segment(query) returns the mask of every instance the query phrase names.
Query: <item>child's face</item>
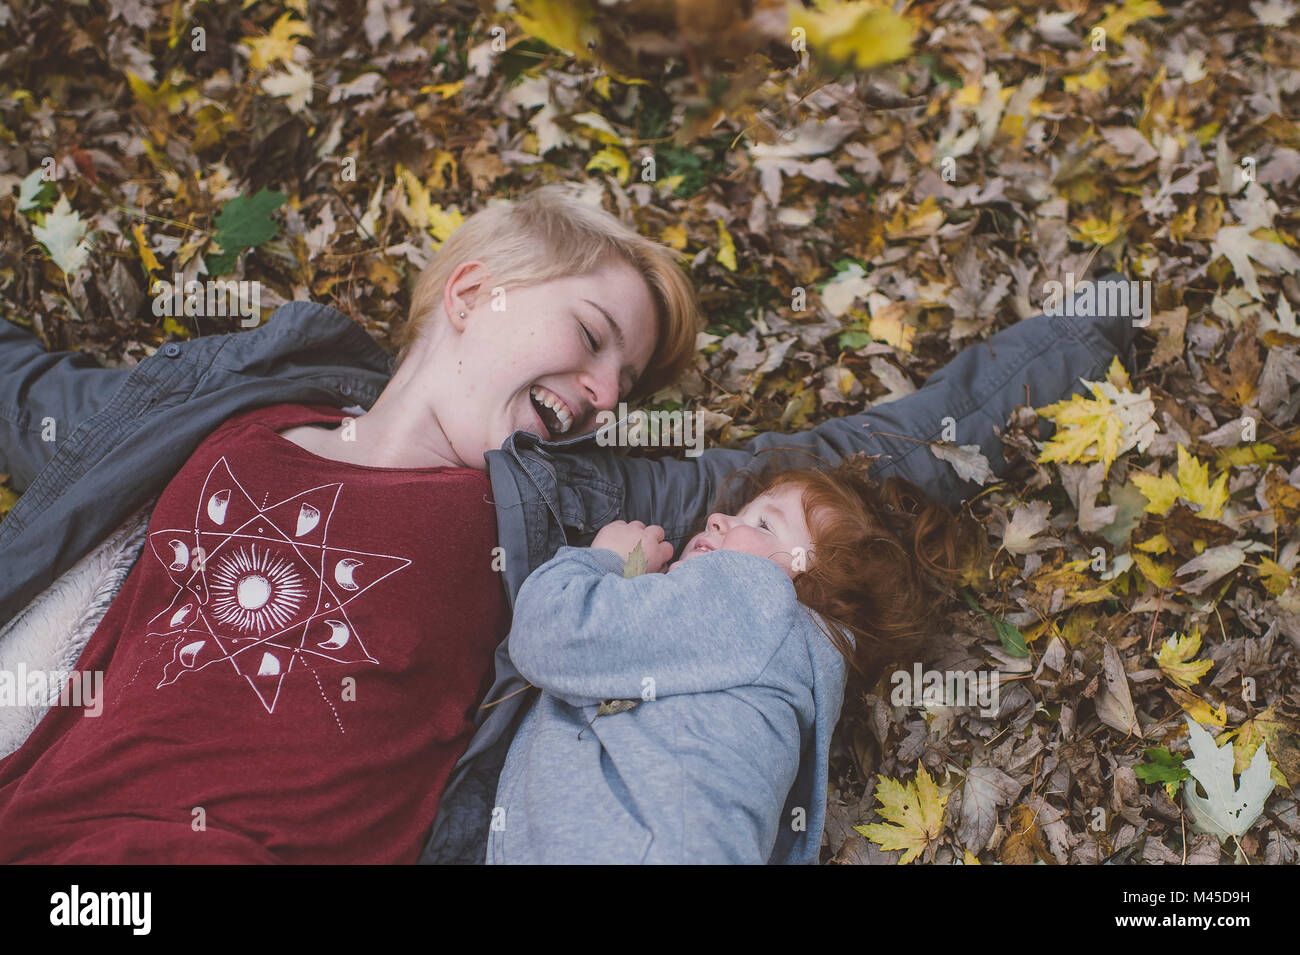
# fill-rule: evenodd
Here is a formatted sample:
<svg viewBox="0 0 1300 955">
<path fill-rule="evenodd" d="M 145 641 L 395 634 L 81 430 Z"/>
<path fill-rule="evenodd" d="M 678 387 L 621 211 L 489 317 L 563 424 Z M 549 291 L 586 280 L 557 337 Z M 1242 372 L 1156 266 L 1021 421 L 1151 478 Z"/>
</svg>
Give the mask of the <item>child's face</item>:
<svg viewBox="0 0 1300 955">
<path fill-rule="evenodd" d="M 691 538 L 684 547 L 680 558 L 670 569 L 693 557 L 715 550 L 726 550 L 752 554 L 773 560 L 793 579 L 799 572 L 792 568 L 797 554 L 802 550 L 804 568 L 811 563 L 812 539 L 804 516 L 802 488 L 792 485 L 786 485 L 757 497 L 734 516 L 717 513 L 709 515 L 705 530 Z"/>
<path fill-rule="evenodd" d="M 595 429 L 597 412 L 615 409 L 647 367 L 655 346 L 655 306 L 646 282 L 635 268 L 621 260 L 613 260 L 592 273 L 561 278 L 529 287 L 513 287 L 494 297 L 490 280 L 477 263 L 467 263 L 451 275 L 442 302 L 449 319 L 425 330 L 393 382 L 403 414 L 430 421 L 430 445 L 441 455 L 467 467 L 484 469 L 486 452 L 500 448 L 510 434 L 521 429 L 548 439 L 572 438 Z M 539 386 L 562 401 L 565 409 L 554 417 L 533 402 L 533 389 Z"/>
</svg>

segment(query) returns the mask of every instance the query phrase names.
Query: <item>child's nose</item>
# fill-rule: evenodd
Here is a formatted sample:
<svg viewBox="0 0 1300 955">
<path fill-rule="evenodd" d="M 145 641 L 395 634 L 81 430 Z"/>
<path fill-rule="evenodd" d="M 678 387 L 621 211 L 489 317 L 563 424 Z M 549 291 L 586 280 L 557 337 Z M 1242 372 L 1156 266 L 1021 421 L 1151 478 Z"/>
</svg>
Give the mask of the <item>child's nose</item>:
<svg viewBox="0 0 1300 955">
<path fill-rule="evenodd" d="M 720 513 L 715 513 L 709 516 L 708 525 L 709 529 L 722 533 L 726 533 L 734 519 L 730 516 Z"/>
</svg>

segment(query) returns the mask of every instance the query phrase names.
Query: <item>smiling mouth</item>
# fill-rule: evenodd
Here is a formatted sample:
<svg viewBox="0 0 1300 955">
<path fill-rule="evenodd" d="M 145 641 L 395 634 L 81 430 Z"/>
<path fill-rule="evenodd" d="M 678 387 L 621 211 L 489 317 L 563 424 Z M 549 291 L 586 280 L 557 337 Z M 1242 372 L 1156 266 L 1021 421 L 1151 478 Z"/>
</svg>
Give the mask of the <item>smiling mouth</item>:
<svg viewBox="0 0 1300 955">
<path fill-rule="evenodd" d="M 530 403 L 544 430 L 546 437 L 551 440 L 564 436 L 571 430 L 574 422 L 574 414 L 565 402 L 553 392 L 539 385 L 533 385 L 529 392 Z"/>
</svg>

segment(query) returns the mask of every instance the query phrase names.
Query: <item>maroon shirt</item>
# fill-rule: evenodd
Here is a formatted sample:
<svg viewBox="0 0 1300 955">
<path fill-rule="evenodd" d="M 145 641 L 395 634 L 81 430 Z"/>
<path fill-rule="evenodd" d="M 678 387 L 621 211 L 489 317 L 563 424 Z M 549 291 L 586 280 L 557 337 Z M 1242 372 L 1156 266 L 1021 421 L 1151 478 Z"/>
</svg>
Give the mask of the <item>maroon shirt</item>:
<svg viewBox="0 0 1300 955">
<path fill-rule="evenodd" d="M 472 736 L 474 711 L 509 621 L 504 591 L 491 562 L 498 531 L 486 472 L 461 468 L 379 468 L 327 460 L 300 448 L 275 431 L 310 422 L 339 421 L 347 415 L 324 405 L 278 405 L 232 417 L 206 439 L 159 496 L 141 555 L 77 662 L 77 671 L 103 670 L 103 711 L 96 719 L 71 706 L 52 707 L 22 748 L 0 762 L 0 862 L 81 863 L 187 862 L 412 863 L 417 859 L 450 771 Z"/>
</svg>

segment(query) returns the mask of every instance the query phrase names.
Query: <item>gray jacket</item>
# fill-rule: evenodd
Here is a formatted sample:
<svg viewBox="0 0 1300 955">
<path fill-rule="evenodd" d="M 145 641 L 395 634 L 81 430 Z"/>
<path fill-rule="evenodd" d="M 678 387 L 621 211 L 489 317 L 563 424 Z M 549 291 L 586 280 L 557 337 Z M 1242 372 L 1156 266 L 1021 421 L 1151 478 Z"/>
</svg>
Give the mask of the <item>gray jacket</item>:
<svg viewBox="0 0 1300 955">
<path fill-rule="evenodd" d="M 514 736 L 499 782 L 487 856 L 488 863 L 687 864 L 814 863 L 818 860 L 825 812 L 830 740 L 840 716 L 847 664 L 801 603 L 785 570 L 764 557 L 722 550 L 694 557 L 664 572 L 624 578 L 622 559 L 608 550 L 566 547 L 526 580 L 517 597 L 515 622 L 508 639 L 511 661 L 542 693 Z M 601 700 L 639 700 L 627 712 L 598 716 Z"/>
<path fill-rule="evenodd" d="M 167 344 L 131 369 L 105 369 L 78 352 L 47 353 L 33 335 L 0 319 L 0 469 L 23 494 L 0 525 L 0 623 L 8 620 L 167 484 L 202 440 L 225 420 L 250 408 L 291 401 L 369 408 L 391 376 L 392 359 L 358 324 L 330 307 L 296 301 L 282 306 L 258 329 Z M 487 461 L 504 553 L 503 585 L 511 605 L 524 579 L 566 544 L 587 545 L 601 525 L 616 519 L 662 524 L 668 541 L 678 548 L 698 527 L 723 476 L 753 463 L 760 452 L 789 447 L 831 462 L 857 450 L 880 455 L 875 475 L 900 474 L 952 507 L 974 490 L 916 439 L 937 440 L 950 417 L 955 424 L 955 444 L 978 444 L 998 474 L 1007 467 L 996 432 L 1019 404 L 1039 406 L 1085 390 L 1079 378 L 1099 379 L 1117 352 L 1133 371 L 1135 330 L 1127 317 L 1034 316 L 967 348 L 911 395 L 797 434 L 763 433 L 739 449 L 710 449 L 694 459 L 643 459 L 600 446 L 591 434 L 551 443 L 527 432 L 515 432 Z M 482 861 L 500 767 L 520 718 L 536 694 L 512 667 L 504 641 L 495 656 L 496 673 L 469 746 L 449 776 L 422 862 Z M 1049 436 L 1053 426 L 1043 421 L 1039 437 Z"/>
</svg>

